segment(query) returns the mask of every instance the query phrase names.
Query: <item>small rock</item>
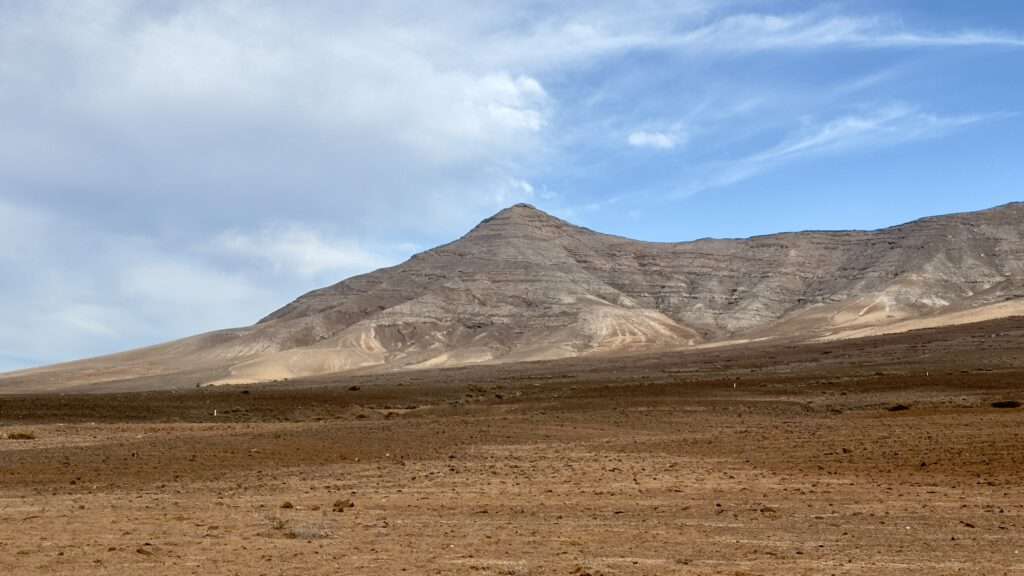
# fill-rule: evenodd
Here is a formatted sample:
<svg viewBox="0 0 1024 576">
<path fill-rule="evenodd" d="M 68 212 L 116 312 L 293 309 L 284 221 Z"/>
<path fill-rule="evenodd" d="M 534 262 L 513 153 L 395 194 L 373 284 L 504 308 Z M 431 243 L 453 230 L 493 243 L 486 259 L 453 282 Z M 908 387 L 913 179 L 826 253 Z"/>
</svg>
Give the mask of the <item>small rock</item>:
<svg viewBox="0 0 1024 576">
<path fill-rule="evenodd" d="M 332 506 L 332 510 L 339 513 L 344 511 L 350 508 L 354 508 L 355 504 L 349 499 L 339 499 L 334 502 Z"/>
</svg>

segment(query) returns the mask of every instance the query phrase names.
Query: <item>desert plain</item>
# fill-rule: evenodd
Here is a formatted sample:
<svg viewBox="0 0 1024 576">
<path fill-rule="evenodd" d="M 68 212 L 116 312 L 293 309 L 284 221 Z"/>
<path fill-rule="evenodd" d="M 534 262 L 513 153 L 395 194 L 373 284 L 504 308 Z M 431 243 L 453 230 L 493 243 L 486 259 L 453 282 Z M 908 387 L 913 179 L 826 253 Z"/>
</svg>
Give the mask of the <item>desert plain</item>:
<svg viewBox="0 0 1024 576">
<path fill-rule="evenodd" d="M 0 395 L 0 574 L 194 574 L 198 575 L 361 574 L 569 575 L 756 574 L 1024 574 L 1024 408 L 1024 319 L 1010 319 L 837 342 L 752 344 L 653 354 L 316 378 L 269 384 L 136 392 Z"/>
</svg>

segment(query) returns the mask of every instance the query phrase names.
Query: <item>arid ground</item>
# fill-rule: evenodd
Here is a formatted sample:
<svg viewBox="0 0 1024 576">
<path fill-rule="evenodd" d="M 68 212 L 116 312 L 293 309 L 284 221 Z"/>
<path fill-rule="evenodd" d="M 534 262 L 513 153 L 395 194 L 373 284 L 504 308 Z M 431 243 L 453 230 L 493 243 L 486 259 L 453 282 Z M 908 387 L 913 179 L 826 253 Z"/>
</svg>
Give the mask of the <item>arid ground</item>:
<svg viewBox="0 0 1024 576">
<path fill-rule="evenodd" d="M 875 338 L 807 345 L 766 344 L 666 354 L 320 379 L 271 385 L 120 394 L 0 396 L 0 574 L 48 574 L 448 574 L 557 575 L 712 574 L 1024 574 L 1024 411 L 1012 402 L 1024 400 L 1024 319 L 1006 320 Z"/>
</svg>

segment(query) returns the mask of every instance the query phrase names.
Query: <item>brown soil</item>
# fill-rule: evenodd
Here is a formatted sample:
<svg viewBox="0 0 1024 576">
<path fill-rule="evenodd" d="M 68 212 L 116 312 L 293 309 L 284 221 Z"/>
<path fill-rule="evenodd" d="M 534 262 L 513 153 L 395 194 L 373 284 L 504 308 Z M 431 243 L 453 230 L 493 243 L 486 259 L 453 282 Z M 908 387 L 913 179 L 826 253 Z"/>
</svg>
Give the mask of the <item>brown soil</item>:
<svg viewBox="0 0 1024 576">
<path fill-rule="evenodd" d="M 756 345 L 680 353 L 313 380 L 278 385 L 127 394 L 0 396 L 0 574 L 562 574 L 1024 574 L 1024 409 L 1005 403 L 1024 401 L 1024 320 L 1010 320 L 860 340 L 796 346 Z"/>
</svg>

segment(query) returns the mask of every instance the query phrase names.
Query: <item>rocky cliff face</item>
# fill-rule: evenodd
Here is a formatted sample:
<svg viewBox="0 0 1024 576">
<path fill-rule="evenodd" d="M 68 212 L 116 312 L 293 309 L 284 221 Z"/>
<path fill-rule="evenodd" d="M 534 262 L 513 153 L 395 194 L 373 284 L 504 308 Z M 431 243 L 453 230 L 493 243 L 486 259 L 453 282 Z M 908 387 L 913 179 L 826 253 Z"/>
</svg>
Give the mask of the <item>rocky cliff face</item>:
<svg viewBox="0 0 1024 576">
<path fill-rule="evenodd" d="M 720 341 L 771 337 L 805 339 L 840 337 L 915 327 L 914 322 L 943 323 L 1024 312 L 1024 207 L 1017 203 L 982 212 L 930 218 L 875 232 L 800 232 L 736 240 L 704 240 L 682 243 L 647 243 L 602 234 L 567 223 L 527 205 L 515 205 L 486 220 L 457 241 L 417 255 L 401 265 L 359 276 L 305 295 L 248 328 L 220 332 L 104 360 L 121 376 L 132 372 L 132 366 L 144 366 L 150 377 L 173 371 L 184 362 L 206 370 L 204 378 L 225 382 L 276 379 L 364 368 L 403 368 L 541 359 L 601 353 L 678 348 Z"/>
</svg>

